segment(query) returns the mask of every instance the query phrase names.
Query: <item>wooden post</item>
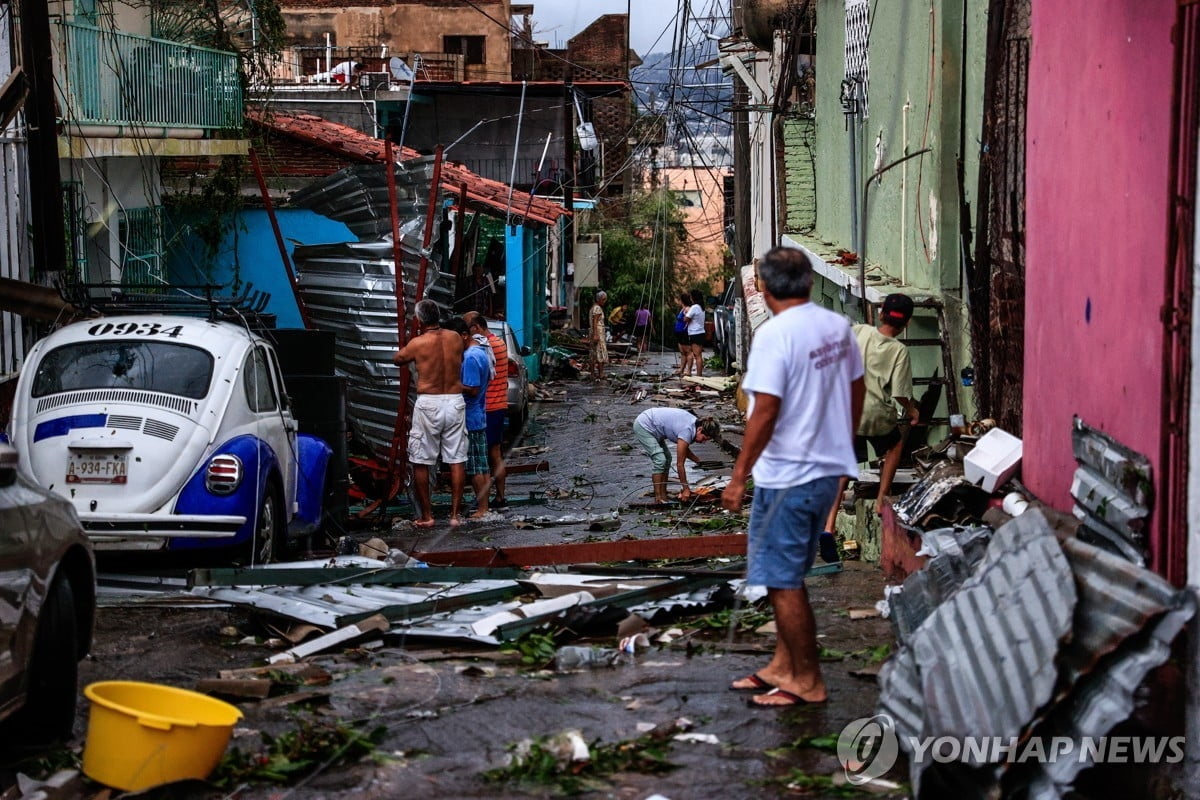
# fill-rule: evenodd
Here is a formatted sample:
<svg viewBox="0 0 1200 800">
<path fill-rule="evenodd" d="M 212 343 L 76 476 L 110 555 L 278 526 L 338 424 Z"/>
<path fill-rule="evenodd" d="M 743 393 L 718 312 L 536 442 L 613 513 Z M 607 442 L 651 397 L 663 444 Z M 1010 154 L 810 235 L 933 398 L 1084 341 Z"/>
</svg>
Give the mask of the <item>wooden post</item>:
<svg viewBox="0 0 1200 800">
<path fill-rule="evenodd" d="M 297 276 L 287 252 L 286 245 L 269 194 L 265 178 L 257 152 L 254 148 L 250 148 L 249 155 L 268 217 L 274 234 L 284 268 L 290 283 L 293 293 L 303 324 L 306 329 L 310 328 L 310 322 L 306 305 L 299 290 Z"/>
</svg>

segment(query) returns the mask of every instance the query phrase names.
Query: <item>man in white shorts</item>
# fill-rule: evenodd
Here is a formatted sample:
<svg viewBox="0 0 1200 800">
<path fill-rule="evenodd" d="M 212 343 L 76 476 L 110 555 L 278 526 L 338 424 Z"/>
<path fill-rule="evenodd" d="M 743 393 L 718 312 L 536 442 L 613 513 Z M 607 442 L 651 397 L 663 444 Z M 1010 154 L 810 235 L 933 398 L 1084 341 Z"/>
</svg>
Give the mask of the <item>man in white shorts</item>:
<svg viewBox="0 0 1200 800">
<path fill-rule="evenodd" d="M 465 464 L 468 452 L 465 419 L 465 402 L 462 394 L 461 373 L 464 344 L 459 334 L 441 328 L 439 307 L 432 300 L 422 300 L 415 306 L 421 333 L 397 352 L 393 360 L 398 366 L 414 362 L 418 373 L 417 388 L 419 396 L 414 406 L 409 436 L 408 458 L 413 467 L 414 491 L 418 508 L 414 525 L 419 528 L 431 528 L 435 523 L 432 513 L 429 486 L 429 468 L 435 465 L 439 457 L 450 469 L 452 497 L 450 523 L 452 527 L 461 523 L 460 508 L 465 486 Z"/>
</svg>

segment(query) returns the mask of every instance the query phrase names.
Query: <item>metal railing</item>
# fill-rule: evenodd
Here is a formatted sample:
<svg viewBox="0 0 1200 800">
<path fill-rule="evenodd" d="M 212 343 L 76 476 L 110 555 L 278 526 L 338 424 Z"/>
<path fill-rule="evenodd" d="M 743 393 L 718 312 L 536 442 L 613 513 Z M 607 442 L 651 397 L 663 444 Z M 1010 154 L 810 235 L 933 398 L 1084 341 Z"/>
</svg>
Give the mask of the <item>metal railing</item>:
<svg viewBox="0 0 1200 800">
<path fill-rule="evenodd" d="M 238 56 L 232 53 L 133 34 L 121 33 L 74 21 L 58 22 L 60 40 L 58 72 L 59 97 L 64 118 L 71 123 L 87 125 L 215 129 L 240 128 L 242 119 L 242 94 L 238 72 Z"/>
</svg>

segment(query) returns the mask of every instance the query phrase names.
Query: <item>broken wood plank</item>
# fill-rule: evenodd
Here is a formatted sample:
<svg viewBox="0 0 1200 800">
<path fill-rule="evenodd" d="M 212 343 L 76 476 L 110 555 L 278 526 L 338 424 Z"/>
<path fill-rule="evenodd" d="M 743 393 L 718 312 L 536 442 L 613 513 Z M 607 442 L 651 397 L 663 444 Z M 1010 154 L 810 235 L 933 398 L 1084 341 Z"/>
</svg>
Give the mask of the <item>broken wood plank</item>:
<svg viewBox="0 0 1200 800">
<path fill-rule="evenodd" d="M 414 557 L 431 564 L 462 567 L 551 565 L 617 561 L 732 556 L 744 556 L 746 552 L 746 536 L 742 534 L 719 535 L 584 543 L 413 553 Z"/>
<path fill-rule="evenodd" d="M 343 627 L 323 636 L 274 655 L 268 658 L 268 664 L 293 663 L 303 658 L 354 640 L 373 633 L 382 633 L 391 627 L 389 620 L 381 614 L 376 614 L 357 623 Z"/>
</svg>

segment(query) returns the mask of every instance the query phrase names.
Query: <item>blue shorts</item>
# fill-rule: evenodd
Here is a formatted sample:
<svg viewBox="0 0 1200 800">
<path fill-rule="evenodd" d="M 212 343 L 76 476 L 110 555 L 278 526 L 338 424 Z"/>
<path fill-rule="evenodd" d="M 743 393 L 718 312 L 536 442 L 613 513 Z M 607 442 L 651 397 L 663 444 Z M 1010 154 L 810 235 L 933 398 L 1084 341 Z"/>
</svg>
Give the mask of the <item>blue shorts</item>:
<svg viewBox="0 0 1200 800">
<path fill-rule="evenodd" d="M 488 474 L 490 469 L 487 457 L 486 436 L 485 430 L 468 431 L 468 455 L 466 463 L 466 474 L 471 475 Z"/>
<path fill-rule="evenodd" d="M 503 433 L 507 412 L 504 408 L 499 410 L 488 411 L 486 415 L 486 442 L 489 447 L 503 443 L 502 442 Z"/>
<path fill-rule="evenodd" d="M 813 564 L 818 551 L 819 537 L 830 509 L 834 503 L 839 483 L 839 477 L 824 477 L 800 485 L 781 489 L 755 488 L 748 532 L 748 565 L 746 581 L 748 585 L 780 589 L 803 589 L 805 576 Z"/>
</svg>

